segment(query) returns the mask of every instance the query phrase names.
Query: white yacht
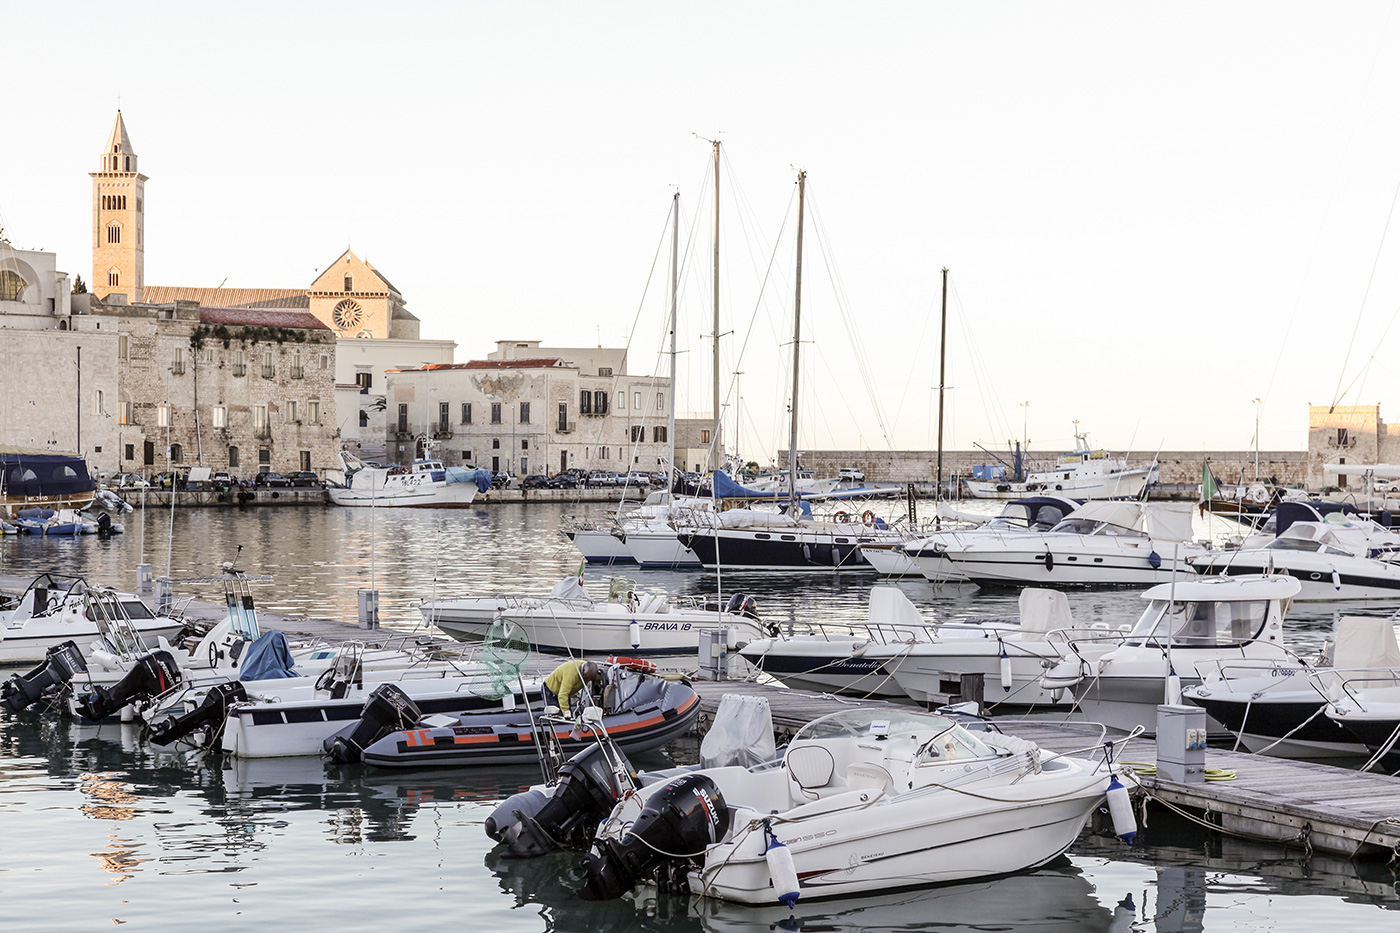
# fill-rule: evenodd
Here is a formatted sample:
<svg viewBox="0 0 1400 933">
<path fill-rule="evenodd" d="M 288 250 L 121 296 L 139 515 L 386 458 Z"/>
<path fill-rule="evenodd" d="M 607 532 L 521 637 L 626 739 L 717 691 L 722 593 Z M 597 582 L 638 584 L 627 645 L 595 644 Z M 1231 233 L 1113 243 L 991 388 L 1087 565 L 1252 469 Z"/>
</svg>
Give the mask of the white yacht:
<svg viewBox="0 0 1400 933">
<path fill-rule="evenodd" d="M 1054 496 L 1034 496 L 1008 502 L 998 515 L 985 518 L 980 524 L 965 524 L 933 532 L 903 543 L 901 550 L 919 573 L 933 583 L 968 581 L 966 575 L 944 556 L 947 550 L 960 548 L 966 543 L 978 540 L 981 535 L 995 533 L 1012 535 L 1029 532 L 1036 533 L 1048 531 L 1077 509 L 1082 504 L 1075 500 Z M 976 517 L 959 511 L 955 517 L 967 520 Z"/>
<path fill-rule="evenodd" d="M 1053 468 L 1029 473 L 1024 482 L 966 479 L 965 484 L 973 497 L 1011 499 L 1040 494 L 1058 494 L 1077 499 L 1137 499 L 1146 488 L 1158 480 L 1158 464 L 1131 466 L 1123 459 L 1114 457 L 1106 450 L 1088 448 L 1086 434 L 1076 433 L 1076 449 L 1071 453 L 1061 455 Z"/>
<path fill-rule="evenodd" d="M 438 459 L 423 459 L 414 461 L 409 472 L 397 472 L 393 469 L 369 465 L 345 451 L 339 453 L 343 469 L 337 475 L 329 474 L 326 489 L 332 503 L 341 506 L 370 507 L 399 507 L 464 508 L 471 505 L 478 492 L 490 490 L 491 478 L 488 470 L 446 466 Z"/>
</svg>

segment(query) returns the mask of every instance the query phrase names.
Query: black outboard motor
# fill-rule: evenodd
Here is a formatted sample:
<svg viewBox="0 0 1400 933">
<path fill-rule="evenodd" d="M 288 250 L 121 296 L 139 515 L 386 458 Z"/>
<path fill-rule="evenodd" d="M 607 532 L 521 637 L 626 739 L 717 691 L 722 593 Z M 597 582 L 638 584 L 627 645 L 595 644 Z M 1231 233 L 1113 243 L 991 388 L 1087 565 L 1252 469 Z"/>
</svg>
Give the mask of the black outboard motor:
<svg viewBox="0 0 1400 933">
<path fill-rule="evenodd" d="M 683 883 L 684 873 L 693 857 L 723 837 L 729 828 L 730 813 L 718 788 L 708 776 L 696 773 L 673 779 L 656 792 L 622 841 L 599 840 L 584 860 L 585 884 L 578 894 L 588 900 L 607 900 L 619 897 L 648 877 L 654 877 L 660 891 L 676 891 Z"/>
<path fill-rule="evenodd" d="M 248 699 L 242 682 L 236 681 L 227 681 L 210 686 L 203 700 L 195 709 L 182 714 L 168 717 L 152 724 L 149 733 L 149 738 L 156 744 L 167 745 L 184 737 L 198 729 L 212 725 L 221 727 L 228 714 L 229 707 L 235 702 Z M 211 730 L 211 736 L 217 733 Z"/>
<path fill-rule="evenodd" d="M 756 621 L 759 619 L 756 601 L 754 597 L 741 593 L 734 593 L 727 602 L 726 612 L 740 614 Z"/>
<path fill-rule="evenodd" d="M 324 741 L 323 748 L 335 762 L 343 764 L 358 761 L 364 749 L 389 733 L 414 727 L 422 720 L 422 712 L 406 693 L 392 683 L 385 683 L 375 689 L 365 703 L 360 720 Z"/>
<path fill-rule="evenodd" d="M 15 674 L 0 687 L 0 701 L 12 711 L 19 712 L 39 701 L 45 694 L 69 682 L 75 674 L 86 672 L 86 664 L 76 644 L 70 640 L 49 648 L 43 661 L 33 669 L 23 674 Z"/>
<path fill-rule="evenodd" d="M 560 767 L 558 781 L 551 796 L 548 792 L 533 790 L 516 794 L 502 803 L 487 819 L 485 827 L 489 837 L 508 846 L 507 858 L 533 858 L 547 853 L 562 845 L 587 846 L 591 830 L 611 812 L 622 792 L 607 755 L 601 745 L 595 744 L 581 751 Z"/>
<path fill-rule="evenodd" d="M 81 698 L 78 705 L 80 714 L 87 720 L 95 722 L 107 717 L 132 701 L 159 695 L 176 686 L 181 682 L 180 670 L 173 656 L 166 650 L 157 650 L 137 659 L 131 671 L 113 687 L 108 688 L 93 686 L 93 692 Z"/>
</svg>

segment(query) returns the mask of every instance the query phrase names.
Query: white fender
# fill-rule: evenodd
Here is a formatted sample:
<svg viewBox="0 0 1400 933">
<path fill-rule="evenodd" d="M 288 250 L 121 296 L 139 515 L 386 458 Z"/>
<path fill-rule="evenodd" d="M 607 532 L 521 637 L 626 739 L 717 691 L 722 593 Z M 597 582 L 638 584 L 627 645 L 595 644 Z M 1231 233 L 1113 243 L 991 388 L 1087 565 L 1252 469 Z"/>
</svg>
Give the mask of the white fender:
<svg viewBox="0 0 1400 933">
<path fill-rule="evenodd" d="M 1106 794 L 1115 834 L 1129 844 L 1133 843 L 1137 830 L 1137 826 L 1128 791 L 1115 775 L 1110 781 Z"/>
<path fill-rule="evenodd" d="M 630 646 L 634 649 L 640 648 L 640 626 L 635 618 L 630 623 L 629 628 Z"/>
<path fill-rule="evenodd" d="M 1010 692 L 1012 688 L 1012 673 L 1011 660 L 1003 647 L 1001 654 L 1000 661 L 1000 681 L 1002 688 L 1005 692 Z"/>
<path fill-rule="evenodd" d="M 765 855 L 773 888 L 779 901 L 790 909 L 794 907 L 800 895 L 800 888 L 792 855 L 790 849 L 774 837 L 770 843 Z"/>
</svg>

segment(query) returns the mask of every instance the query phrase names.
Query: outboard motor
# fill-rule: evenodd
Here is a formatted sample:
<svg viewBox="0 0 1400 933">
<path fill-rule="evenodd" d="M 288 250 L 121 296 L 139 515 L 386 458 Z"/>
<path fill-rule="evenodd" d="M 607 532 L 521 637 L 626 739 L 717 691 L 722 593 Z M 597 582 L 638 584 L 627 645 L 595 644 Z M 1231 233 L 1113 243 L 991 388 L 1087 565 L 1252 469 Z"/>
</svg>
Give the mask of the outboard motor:
<svg viewBox="0 0 1400 933">
<path fill-rule="evenodd" d="M 51 647 L 47 650 L 45 659 L 33 669 L 23 674 L 16 673 L 0 687 L 0 699 L 6 707 L 15 712 L 22 711 L 40 700 L 44 694 L 70 681 L 75 674 L 86 672 L 87 666 L 76 644 L 70 640 Z"/>
<path fill-rule="evenodd" d="M 735 593 L 729 598 L 726 608 L 726 612 L 742 615 L 756 621 L 759 619 L 756 601 L 754 597 L 741 593 Z"/>
<path fill-rule="evenodd" d="M 619 897 L 648 877 L 654 877 L 661 892 L 681 889 L 692 853 L 699 853 L 722 838 L 729 828 L 730 813 L 718 788 L 707 775 L 689 774 L 671 780 L 653 795 L 627 835 L 621 841 L 599 840 L 584 860 L 585 884 L 578 894 L 588 900 L 607 900 Z"/>
<path fill-rule="evenodd" d="M 414 727 L 422 720 L 422 712 L 406 693 L 392 683 L 385 683 L 374 690 L 365 703 L 360 720 L 324 741 L 323 748 L 335 762 L 343 764 L 358 761 L 364 749 L 389 733 Z"/>
<path fill-rule="evenodd" d="M 589 832 L 611 812 L 622 792 L 602 745 L 595 744 L 580 752 L 559 768 L 559 779 L 551 795 L 547 791 L 531 790 L 516 794 L 499 805 L 487 819 L 485 826 L 488 837 L 508 845 L 508 858 L 533 858 L 552 851 L 561 844 L 576 844 L 582 849 L 590 840 L 581 834 Z"/>
<path fill-rule="evenodd" d="M 227 681 L 210 687 L 201 703 L 193 710 L 155 722 L 150 726 L 149 737 L 156 744 L 167 745 L 182 738 L 203 727 L 213 725 L 221 725 L 227 716 L 229 708 L 233 703 L 247 699 L 246 689 L 240 681 Z"/>
<path fill-rule="evenodd" d="M 173 656 L 166 650 L 156 650 L 137 659 L 131 671 L 113 687 L 93 686 L 93 692 L 81 698 L 78 705 L 80 714 L 91 722 L 100 721 L 134 700 L 147 698 L 161 694 L 181 683 L 180 670 Z"/>
</svg>

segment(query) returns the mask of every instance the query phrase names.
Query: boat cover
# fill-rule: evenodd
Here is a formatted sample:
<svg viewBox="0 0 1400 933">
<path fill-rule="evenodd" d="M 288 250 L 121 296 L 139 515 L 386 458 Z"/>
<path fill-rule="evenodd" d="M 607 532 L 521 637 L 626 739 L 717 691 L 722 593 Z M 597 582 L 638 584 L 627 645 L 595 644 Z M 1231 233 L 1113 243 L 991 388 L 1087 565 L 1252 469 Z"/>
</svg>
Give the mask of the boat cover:
<svg viewBox="0 0 1400 933">
<path fill-rule="evenodd" d="M 712 724 L 706 733 L 700 747 L 700 767 L 705 768 L 735 766 L 747 768 L 775 759 L 777 755 L 771 711 L 767 698 L 724 693 Z"/>
<path fill-rule="evenodd" d="M 0 452 L 0 492 L 11 497 L 71 496 L 94 492 L 98 484 L 90 477 L 84 458 L 70 455 Z"/>
<path fill-rule="evenodd" d="M 898 586 L 885 584 L 877 584 L 872 587 L 869 606 L 869 619 L 872 624 L 918 626 L 924 625 L 924 621 L 919 611 Z"/>
<path fill-rule="evenodd" d="M 245 681 L 281 679 L 299 676 L 294 669 L 294 664 L 285 634 L 279 631 L 274 630 L 264 633 L 249 646 L 240 666 L 240 680 Z"/>
<path fill-rule="evenodd" d="M 1390 669 L 1394 672 L 1393 680 L 1400 681 L 1400 646 L 1397 641 L 1394 623 L 1388 618 L 1378 617 L 1346 616 L 1340 619 L 1336 626 L 1333 666 L 1339 670 Z M 1382 675 L 1378 674 L 1375 682 L 1367 680 L 1366 687 L 1381 685 Z"/>
<path fill-rule="evenodd" d="M 1029 587 L 1022 590 L 1019 599 L 1020 626 L 1023 632 L 1047 633 L 1055 630 L 1073 627 L 1073 621 L 1067 598 L 1063 592 L 1042 588 Z"/>
</svg>

